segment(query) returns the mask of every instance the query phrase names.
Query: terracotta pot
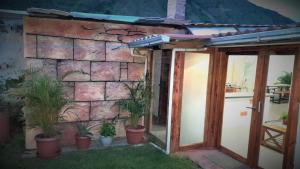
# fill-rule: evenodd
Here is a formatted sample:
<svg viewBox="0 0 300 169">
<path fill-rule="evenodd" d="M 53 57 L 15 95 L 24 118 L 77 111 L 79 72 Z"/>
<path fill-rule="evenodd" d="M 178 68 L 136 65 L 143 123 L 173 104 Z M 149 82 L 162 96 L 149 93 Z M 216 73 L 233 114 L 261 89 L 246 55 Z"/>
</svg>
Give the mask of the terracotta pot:
<svg viewBox="0 0 300 169">
<path fill-rule="evenodd" d="M 0 143 L 6 143 L 4 142 L 8 141 L 9 137 L 10 126 L 9 125 L 9 117 L 7 113 L 0 112 Z"/>
<path fill-rule="evenodd" d="M 59 139 L 57 137 L 47 138 L 44 137 L 43 134 L 40 134 L 35 137 L 35 138 L 37 145 L 37 155 L 39 158 L 46 159 L 52 159 L 58 156 L 59 155 L 61 150 L 60 147 Z"/>
<path fill-rule="evenodd" d="M 287 125 L 288 121 L 287 119 L 282 121 L 284 125 Z"/>
<path fill-rule="evenodd" d="M 145 129 L 143 126 L 138 126 L 138 128 L 133 128 L 129 126 L 126 126 L 126 131 L 127 143 L 130 144 L 140 144 L 143 140 Z"/>
<path fill-rule="evenodd" d="M 77 149 L 82 150 L 88 149 L 90 146 L 91 142 L 91 138 L 88 136 L 82 136 L 76 135 L 76 145 Z"/>
</svg>

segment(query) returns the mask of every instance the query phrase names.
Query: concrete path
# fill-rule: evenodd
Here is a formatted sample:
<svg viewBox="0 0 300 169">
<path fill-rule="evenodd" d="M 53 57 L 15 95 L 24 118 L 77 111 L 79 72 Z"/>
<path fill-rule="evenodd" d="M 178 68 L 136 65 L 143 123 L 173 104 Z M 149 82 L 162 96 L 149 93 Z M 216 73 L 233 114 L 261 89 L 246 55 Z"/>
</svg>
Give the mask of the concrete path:
<svg viewBox="0 0 300 169">
<path fill-rule="evenodd" d="M 191 151 L 186 151 L 177 153 L 178 155 L 183 156 L 188 158 L 199 165 L 201 167 L 204 169 L 250 169 L 248 166 L 240 162 L 221 152 L 217 150 L 189 150 Z"/>
</svg>

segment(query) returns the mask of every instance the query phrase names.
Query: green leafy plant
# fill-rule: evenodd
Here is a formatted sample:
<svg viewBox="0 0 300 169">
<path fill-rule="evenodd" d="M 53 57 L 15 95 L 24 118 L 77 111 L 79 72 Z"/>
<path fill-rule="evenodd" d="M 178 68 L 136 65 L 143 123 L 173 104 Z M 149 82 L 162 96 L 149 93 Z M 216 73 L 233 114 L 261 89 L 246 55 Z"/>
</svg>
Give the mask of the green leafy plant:
<svg viewBox="0 0 300 169">
<path fill-rule="evenodd" d="M 282 75 L 277 78 L 278 84 L 291 84 L 292 77 L 292 73 L 291 73 L 284 71 L 283 74 L 284 75 Z"/>
<path fill-rule="evenodd" d="M 151 96 L 150 86 L 146 85 L 144 80 L 142 80 L 136 83 L 137 84 L 131 85 L 125 84 L 125 86 L 129 91 L 129 99 L 127 100 L 122 100 L 118 102 L 122 110 L 127 111 L 130 113 L 130 124 L 132 128 L 138 128 L 138 125 L 139 119 L 145 115 L 148 103 Z"/>
<path fill-rule="evenodd" d="M 93 134 L 89 131 L 94 127 L 90 125 L 89 122 L 78 122 L 77 124 L 76 122 L 77 134 L 82 137 L 88 136 L 92 136 Z"/>
<path fill-rule="evenodd" d="M 104 123 L 101 128 L 100 132 L 101 136 L 108 137 L 112 137 L 116 135 L 115 125 L 113 123 L 105 122 Z"/>
<path fill-rule="evenodd" d="M 41 74 L 37 72 L 31 72 L 25 75 L 25 80 L 16 88 L 11 88 L 8 92 L 10 96 L 20 97 L 24 99 L 24 105 L 22 109 L 29 126 L 34 127 L 40 127 L 43 131 L 43 137 L 52 137 L 58 134 L 56 130 L 55 125 L 58 121 L 60 117 L 59 111 L 66 105 L 68 101 L 64 97 L 63 89 L 63 85 L 57 80 L 45 75 Z"/>
<path fill-rule="evenodd" d="M 287 120 L 288 118 L 288 113 L 285 112 L 281 114 L 280 119 L 283 120 Z"/>
</svg>

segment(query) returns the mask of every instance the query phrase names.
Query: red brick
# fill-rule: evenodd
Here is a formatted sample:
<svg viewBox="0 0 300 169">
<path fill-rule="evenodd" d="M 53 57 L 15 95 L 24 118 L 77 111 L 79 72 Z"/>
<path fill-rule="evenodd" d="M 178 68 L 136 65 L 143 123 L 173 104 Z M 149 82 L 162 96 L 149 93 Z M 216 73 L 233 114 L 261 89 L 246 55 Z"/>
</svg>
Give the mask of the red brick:
<svg viewBox="0 0 300 169">
<path fill-rule="evenodd" d="M 92 62 L 91 69 L 91 80 L 94 81 L 118 81 L 120 77 L 120 63 L 116 62 Z"/>
<path fill-rule="evenodd" d="M 76 121 L 85 121 L 89 120 L 90 104 L 90 102 L 73 102 L 75 103 L 71 103 L 65 106 L 60 113 L 60 115 L 62 118 L 61 122 L 65 122 L 65 121 L 69 122 Z"/>
<path fill-rule="evenodd" d="M 119 48 L 122 46 L 126 45 L 126 44 L 110 42 L 107 42 L 106 45 L 106 61 L 112 61 L 127 62 L 131 62 L 133 61 L 133 57 L 130 55 L 130 51 L 129 48 Z"/>
<path fill-rule="evenodd" d="M 91 114 L 90 116 L 91 120 L 96 120 L 111 119 L 117 116 L 119 112 L 119 108 L 118 107 L 115 103 L 115 101 L 99 101 L 95 102 L 92 102 L 91 105 Z"/>
<path fill-rule="evenodd" d="M 89 101 L 104 100 L 104 91 L 105 83 L 103 82 L 75 82 L 75 100 L 78 101 Z"/>
<path fill-rule="evenodd" d="M 112 100 L 123 99 L 127 99 L 129 96 L 129 92 L 127 88 L 126 88 L 124 84 L 126 83 L 118 82 L 107 82 L 106 85 L 106 100 Z"/>
<path fill-rule="evenodd" d="M 142 77 L 143 79 L 145 68 L 144 64 L 136 63 L 128 63 L 128 80 L 131 81 L 137 81 L 141 79 Z"/>
<path fill-rule="evenodd" d="M 36 35 L 25 35 L 24 42 L 24 56 L 25 58 L 30 57 L 36 57 Z"/>
<path fill-rule="evenodd" d="M 56 60 L 46 59 L 42 59 L 26 58 L 26 68 L 29 69 L 37 70 L 51 77 L 56 78 L 57 74 L 56 66 L 57 62 Z"/>
<path fill-rule="evenodd" d="M 66 60 L 58 62 L 58 76 L 64 81 L 86 81 L 90 80 L 90 62 L 88 61 L 77 61 L 69 60 Z"/>
<path fill-rule="evenodd" d="M 38 56 L 40 58 L 60 59 L 72 59 L 73 57 L 73 40 L 68 38 L 57 37 L 43 36 L 39 36 L 37 37 L 38 43 L 38 48 L 37 46 Z"/>
<path fill-rule="evenodd" d="M 100 61 L 104 61 L 105 59 L 105 42 L 100 41 L 88 40 L 82 40 L 76 39 L 74 42 L 74 59 L 77 60 L 85 60 Z"/>
</svg>

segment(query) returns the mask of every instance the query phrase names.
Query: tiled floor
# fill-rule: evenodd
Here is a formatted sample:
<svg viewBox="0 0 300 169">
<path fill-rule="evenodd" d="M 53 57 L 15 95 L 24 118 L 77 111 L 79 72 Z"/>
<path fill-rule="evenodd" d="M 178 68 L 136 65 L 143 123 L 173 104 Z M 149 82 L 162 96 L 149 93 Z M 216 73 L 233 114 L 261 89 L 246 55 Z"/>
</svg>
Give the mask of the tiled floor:
<svg viewBox="0 0 300 169">
<path fill-rule="evenodd" d="M 201 167 L 204 169 L 250 169 L 249 167 L 242 163 L 217 150 L 189 150 L 191 151 L 187 151 L 178 153 L 178 155 L 187 157 L 188 158 L 199 165 Z"/>
</svg>

